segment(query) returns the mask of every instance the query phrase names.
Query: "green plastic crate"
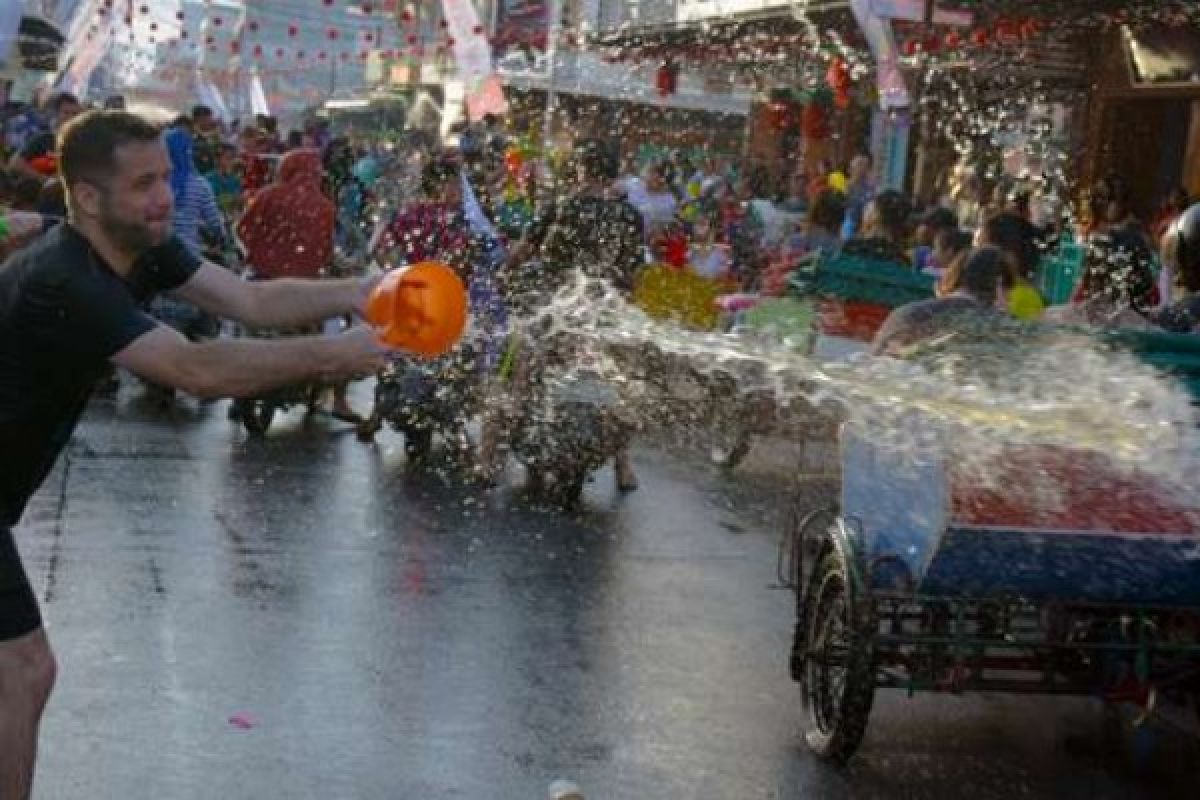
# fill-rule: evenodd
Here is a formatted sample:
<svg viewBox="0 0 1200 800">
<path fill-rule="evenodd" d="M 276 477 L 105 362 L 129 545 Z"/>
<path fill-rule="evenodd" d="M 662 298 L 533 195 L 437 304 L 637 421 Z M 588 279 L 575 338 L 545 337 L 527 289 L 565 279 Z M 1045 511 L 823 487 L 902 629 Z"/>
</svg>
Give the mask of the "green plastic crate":
<svg viewBox="0 0 1200 800">
<path fill-rule="evenodd" d="M 791 292 L 796 295 L 838 298 L 843 300 L 870 303 L 892 308 L 932 298 L 934 294 L 934 278 L 888 261 L 880 261 L 853 256 L 837 255 L 817 259 L 809 265 L 803 265 L 794 272 L 790 282 Z"/>
<path fill-rule="evenodd" d="M 1085 250 L 1084 246 L 1076 243 L 1064 243 L 1053 253 L 1045 255 L 1039 264 L 1035 282 L 1038 289 L 1048 305 L 1062 305 L 1068 303 L 1081 275 L 1084 262 Z"/>
</svg>

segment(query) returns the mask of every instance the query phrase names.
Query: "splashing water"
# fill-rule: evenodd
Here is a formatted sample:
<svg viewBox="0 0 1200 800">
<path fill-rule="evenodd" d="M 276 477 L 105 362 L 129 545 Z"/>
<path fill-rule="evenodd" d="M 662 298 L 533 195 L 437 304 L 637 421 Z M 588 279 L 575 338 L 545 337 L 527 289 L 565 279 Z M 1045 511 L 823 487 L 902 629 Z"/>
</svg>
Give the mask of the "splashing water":
<svg viewBox="0 0 1200 800">
<path fill-rule="evenodd" d="M 842 420 L 869 430 L 875 441 L 919 455 L 934 447 L 953 454 L 955 461 L 982 463 L 1005 447 L 1028 445 L 1058 446 L 1103 455 L 1119 470 L 1145 473 L 1176 487 L 1200 465 L 1200 436 L 1190 395 L 1180 386 L 1130 354 L 1111 350 L 1085 334 L 1046 327 L 1013 326 L 989 329 L 987 335 L 936 344 L 912 360 L 858 356 L 845 361 L 821 361 L 805 354 L 797 340 L 750 333 L 695 333 L 650 318 L 601 281 L 579 279 L 560 290 L 548 305 L 522 323 L 542 335 L 568 335 L 581 347 L 614 356 L 640 411 L 656 421 L 675 422 L 668 381 L 644 379 L 686 372 L 737 387 L 735 394 L 765 393 L 777 407 L 808 403 L 815 415 L 833 404 Z"/>
</svg>

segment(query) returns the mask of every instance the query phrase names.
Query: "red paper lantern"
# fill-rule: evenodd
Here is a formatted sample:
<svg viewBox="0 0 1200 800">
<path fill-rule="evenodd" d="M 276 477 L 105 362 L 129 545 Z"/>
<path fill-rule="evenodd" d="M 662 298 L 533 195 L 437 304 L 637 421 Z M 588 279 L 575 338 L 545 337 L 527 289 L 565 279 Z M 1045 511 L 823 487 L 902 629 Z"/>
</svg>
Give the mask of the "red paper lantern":
<svg viewBox="0 0 1200 800">
<path fill-rule="evenodd" d="M 962 36 L 956 31 L 951 30 L 945 35 L 945 46 L 949 49 L 956 49 L 962 45 Z"/>
<path fill-rule="evenodd" d="M 910 39 L 903 42 L 902 50 L 905 56 L 910 57 L 916 56 L 919 50 L 920 46 L 919 42 L 914 39 Z"/>
<path fill-rule="evenodd" d="M 406 24 L 413 22 L 414 18 L 412 12 L 406 9 L 402 11 L 400 17 L 402 22 Z"/>
<path fill-rule="evenodd" d="M 678 66 L 673 63 L 665 60 L 658 68 L 656 72 L 655 81 L 656 90 L 660 96 L 665 97 L 669 96 L 675 93 L 677 89 L 678 73 Z"/>
<path fill-rule="evenodd" d="M 414 45 L 418 42 L 418 37 L 413 34 L 409 34 L 406 38 L 406 42 L 410 45 Z"/>
<path fill-rule="evenodd" d="M 456 42 L 456 38 L 452 37 L 447 37 L 446 42 L 447 46 L 451 47 L 455 46 Z"/>
<path fill-rule="evenodd" d="M 263 54 L 263 49 L 261 45 L 255 45 L 253 52 L 253 56 L 256 58 L 261 58 Z"/>
<path fill-rule="evenodd" d="M 979 47 L 986 46 L 990 40 L 990 34 L 986 29 L 981 28 L 974 31 L 971 37 L 973 44 Z"/>
<path fill-rule="evenodd" d="M 334 28 L 330 28 L 327 32 L 327 38 L 332 41 L 339 39 L 339 34 L 338 30 Z"/>
<path fill-rule="evenodd" d="M 1019 33 L 1022 39 L 1030 39 L 1035 37 L 1040 33 L 1041 27 L 1040 23 L 1035 18 L 1027 18 L 1020 24 Z"/>
<path fill-rule="evenodd" d="M 826 75 L 826 82 L 835 92 L 848 90 L 851 82 L 848 65 L 841 57 L 832 60 Z"/>
<path fill-rule="evenodd" d="M 294 37 L 298 35 L 298 27 L 295 25 L 289 25 L 287 32 L 290 37 Z"/>
<path fill-rule="evenodd" d="M 928 37 L 923 44 L 923 48 L 926 53 L 933 54 L 937 53 L 940 49 L 941 45 L 941 40 L 937 35 L 933 35 Z"/>
</svg>

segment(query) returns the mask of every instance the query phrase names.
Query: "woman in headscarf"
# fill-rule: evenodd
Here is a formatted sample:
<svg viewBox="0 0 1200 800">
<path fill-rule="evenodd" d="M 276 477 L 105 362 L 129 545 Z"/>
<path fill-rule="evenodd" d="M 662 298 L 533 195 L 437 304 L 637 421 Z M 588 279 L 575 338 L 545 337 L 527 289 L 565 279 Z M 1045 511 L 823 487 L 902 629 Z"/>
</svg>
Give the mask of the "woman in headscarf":
<svg viewBox="0 0 1200 800">
<path fill-rule="evenodd" d="M 270 279 L 288 277 L 316 278 L 328 268 L 333 258 L 335 211 L 333 204 L 322 191 L 321 159 L 317 150 L 303 149 L 289 152 L 281 159 L 277 182 L 259 191 L 249 202 L 237 230 L 247 250 L 247 263 L 259 278 Z"/>
<path fill-rule="evenodd" d="M 205 236 L 209 237 L 214 243 L 223 245 L 227 238 L 224 221 L 211 186 L 195 168 L 194 159 L 194 146 L 192 135 L 179 126 L 166 131 L 165 139 L 172 167 L 171 183 L 174 200 L 174 231 L 195 255 L 201 255 L 205 249 Z"/>
</svg>

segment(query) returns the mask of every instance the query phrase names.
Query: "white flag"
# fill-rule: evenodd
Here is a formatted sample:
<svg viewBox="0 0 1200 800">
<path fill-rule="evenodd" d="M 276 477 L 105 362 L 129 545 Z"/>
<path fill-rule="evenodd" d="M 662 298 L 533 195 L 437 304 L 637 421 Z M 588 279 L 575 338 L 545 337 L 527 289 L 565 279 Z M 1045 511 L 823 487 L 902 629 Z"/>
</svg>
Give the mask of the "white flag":
<svg viewBox="0 0 1200 800">
<path fill-rule="evenodd" d="M 256 73 L 252 78 L 250 88 L 250 100 L 252 113 L 259 115 L 270 116 L 270 111 L 266 95 L 260 78 Z"/>
</svg>

